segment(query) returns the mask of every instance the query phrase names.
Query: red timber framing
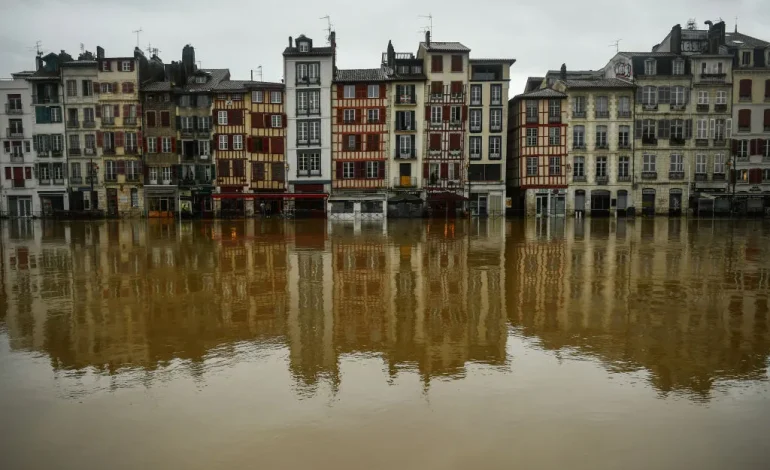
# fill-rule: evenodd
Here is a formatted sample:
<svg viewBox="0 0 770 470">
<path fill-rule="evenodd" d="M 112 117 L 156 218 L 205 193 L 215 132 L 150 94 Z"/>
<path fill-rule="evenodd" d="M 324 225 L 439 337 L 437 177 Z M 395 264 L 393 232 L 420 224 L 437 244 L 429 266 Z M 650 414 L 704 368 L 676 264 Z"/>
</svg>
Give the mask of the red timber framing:
<svg viewBox="0 0 770 470">
<path fill-rule="evenodd" d="M 387 103 L 387 85 L 383 82 L 347 82 L 335 84 L 332 88 L 332 189 L 381 190 L 387 187 L 386 169 L 387 165 L 388 108 Z M 353 87 L 354 98 L 345 98 L 345 86 Z M 369 86 L 377 90 L 377 97 L 369 98 Z"/>
<path fill-rule="evenodd" d="M 519 177 L 518 184 L 523 189 L 552 188 L 567 188 L 567 133 L 566 112 L 567 100 L 563 98 L 533 98 L 527 99 L 526 95 L 517 102 L 518 124 L 517 130 L 519 141 Z M 537 119 L 527 117 L 527 102 L 537 102 Z M 527 166 L 529 158 L 537 158 L 537 175 L 529 175 Z M 548 111 L 552 100 L 558 101 L 560 105 L 558 116 L 551 116 Z M 550 140 L 551 128 L 559 128 L 559 140 L 557 145 L 551 145 Z M 537 136 L 536 145 L 528 145 L 527 135 L 532 129 L 537 129 Z M 559 158 L 558 174 L 552 174 L 550 166 L 552 156 Z"/>
<path fill-rule="evenodd" d="M 222 187 L 243 187 L 248 186 L 248 164 L 247 140 L 250 130 L 245 126 L 249 103 L 246 99 L 250 99 L 245 91 L 232 91 L 227 93 L 215 92 L 212 112 L 213 132 L 211 147 L 215 156 L 216 166 L 216 185 Z"/>
<path fill-rule="evenodd" d="M 282 192 L 286 190 L 286 161 L 285 157 L 286 143 L 286 116 L 284 107 L 285 100 L 284 85 L 280 83 L 255 82 L 246 86 L 248 91 L 244 98 L 249 104 L 249 113 L 247 117 L 250 127 L 246 143 L 249 164 L 246 169 L 251 191 L 258 192 Z"/>
<path fill-rule="evenodd" d="M 424 155 L 423 170 L 424 185 L 427 192 L 427 198 L 437 197 L 445 199 L 449 196 L 458 199 L 462 198 L 466 180 L 465 155 L 465 148 L 468 114 L 466 85 L 460 81 L 445 84 L 441 82 L 430 82 L 426 88 L 425 123 L 425 137 L 426 147 Z"/>
</svg>

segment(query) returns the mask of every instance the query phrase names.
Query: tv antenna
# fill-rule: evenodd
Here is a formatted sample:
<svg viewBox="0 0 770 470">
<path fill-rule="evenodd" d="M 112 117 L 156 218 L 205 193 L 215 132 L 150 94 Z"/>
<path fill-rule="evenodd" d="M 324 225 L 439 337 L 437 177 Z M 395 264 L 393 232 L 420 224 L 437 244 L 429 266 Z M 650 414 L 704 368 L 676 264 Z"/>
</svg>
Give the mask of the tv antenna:
<svg viewBox="0 0 770 470">
<path fill-rule="evenodd" d="M 329 43 L 331 40 L 332 25 L 331 20 L 329 15 L 328 14 L 325 16 L 318 19 L 324 20 L 324 18 L 327 22 L 327 27 L 325 30 L 327 34 L 326 38 Z"/>
<path fill-rule="evenodd" d="M 150 56 L 151 58 L 154 54 L 155 55 L 157 56 L 161 50 L 159 48 L 150 46 L 152 45 L 149 42 L 146 50 Z"/>
<path fill-rule="evenodd" d="M 258 74 L 259 80 L 257 81 L 263 81 L 263 76 L 262 65 L 258 66 L 256 70 Z M 252 69 L 251 72 L 251 81 L 254 81 L 254 69 Z"/>
<path fill-rule="evenodd" d="M 611 44 L 607 46 L 609 47 L 613 47 L 613 45 L 616 49 L 616 53 L 619 52 L 619 44 L 622 39 L 617 39 Z"/>
<path fill-rule="evenodd" d="M 140 40 L 139 36 L 141 35 L 139 34 L 143 32 L 143 30 L 141 26 L 140 27 L 138 30 L 133 30 L 132 33 L 136 34 L 137 40 L 137 48 L 140 47 Z"/>
<path fill-rule="evenodd" d="M 428 13 L 428 15 L 418 15 L 418 18 L 424 18 L 428 19 L 429 23 L 429 27 L 423 27 L 422 31 L 430 31 L 431 35 L 433 35 L 433 18 L 431 13 Z"/>
<path fill-rule="evenodd" d="M 35 43 L 35 45 L 27 49 L 30 50 L 34 50 L 37 56 L 42 56 L 44 51 L 42 48 L 42 42 L 38 39 Z"/>
<path fill-rule="evenodd" d="M 84 43 L 80 43 L 80 52 L 83 53 L 85 52 Z"/>
</svg>

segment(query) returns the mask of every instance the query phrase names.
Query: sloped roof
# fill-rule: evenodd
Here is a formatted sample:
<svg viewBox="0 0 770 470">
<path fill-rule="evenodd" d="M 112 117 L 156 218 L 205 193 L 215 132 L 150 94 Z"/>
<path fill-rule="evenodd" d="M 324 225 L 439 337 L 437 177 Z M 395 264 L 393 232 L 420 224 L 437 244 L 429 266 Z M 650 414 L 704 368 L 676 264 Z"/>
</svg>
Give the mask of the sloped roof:
<svg viewBox="0 0 770 470">
<path fill-rule="evenodd" d="M 470 58 L 469 61 L 471 63 L 500 63 L 512 65 L 516 62 L 516 59 L 510 58 Z"/>
<path fill-rule="evenodd" d="M 561 80 L 568 88 L 633 88 L 635 85 L 630 82 L 616 78 L 604 78 L 602 79 L 575 80 L 573 79 Z"/>
<path fill-rule="evenodd" d="M 464 45 L 458 42 L 441 42 L 431 41 L 429 45 L 423 41 L 419 45 L 429 51 L 440 52 L 470 52 L 470 49 Z"/>
<path fill-rule="evenodd" d="M 728 46 L 733 47 L 738 47 L 745 46 L 754 48 L 757 47 L 770 47 L 770 43 L 741 33 L 733 32 L 725 32 L 725 41 Z"/>
<path fill-rule="evenodd" d="M 678 54 L 671 52 L 620 52 L 617 54 L 623 55 L 630 58 L 637 57 L 671 57 L 678 56 Z"/>
<path fill-rule="evenodd" d="M 374 68 L 370 69 L 338 69 L 334 81 L 337 82 L 360 82 L 383 81 L 388 80 L 388 77 L 382 69 L 383 68 Z"/>
<path fill-rule="evenodd" d="M 514 98 L 552 98 L 565 98 L 568 96 L 566 94 L 555 90 L 550 88 L 543 88 L 528 92 L 515 96 Z"/>
<path fill-rule="evenodd" d="M 199 69 L 208 74 L 211 78 L 207 82 L 202 84 L 198 83 L 195 83 L 195 75 L 188 77 L 187 82 L 183 89 L 187 92 L 207 92 L 212 90 L 219 85 L 219 83 L 228 78 L 230 74 L 229 69 Z"/>
<path fill-rule="evenodd" d="M 214 87 L 212 87 L 213 91 L 246 91 L 246 85 L 250 81 L 240 80 L 222 80 Z"/>
<path fill-rule="evenodd" d="M 145 84 L 140 89 L 145 92 L 151 92 L 170 91 L 172 87 L 170 81 L 156 81 Z"/>
<path fill-rule="evenodd" d="M 286 47 L 283 53 L 284 56 L 331 56 L 333 53 L 333 47 L 313 47 L 307 52 L 300 52 L 298 48 L 294 47 Z"/>
</svg>

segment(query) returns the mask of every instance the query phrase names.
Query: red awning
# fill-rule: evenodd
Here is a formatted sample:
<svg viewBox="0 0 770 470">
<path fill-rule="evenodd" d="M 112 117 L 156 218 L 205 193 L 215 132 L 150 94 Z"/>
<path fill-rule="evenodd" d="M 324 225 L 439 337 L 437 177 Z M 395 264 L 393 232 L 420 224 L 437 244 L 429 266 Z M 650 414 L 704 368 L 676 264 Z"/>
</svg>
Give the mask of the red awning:
<svg viewBox="0 0 770 470">
<path fill-rule="evenodd" d="M 210 195 L 215 199 L 295 199 L 326 199 L 329 195 L 325 193 L 217 193 Z"/>
</svg>

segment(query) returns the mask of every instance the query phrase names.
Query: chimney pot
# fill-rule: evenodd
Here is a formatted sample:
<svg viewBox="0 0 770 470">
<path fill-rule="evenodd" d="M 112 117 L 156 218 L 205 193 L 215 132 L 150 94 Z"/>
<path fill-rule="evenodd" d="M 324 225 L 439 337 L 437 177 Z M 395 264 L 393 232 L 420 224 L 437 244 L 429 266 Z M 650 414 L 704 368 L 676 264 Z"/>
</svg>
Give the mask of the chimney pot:
<svg viewBox="0 0 770 470">
<path fill-rule="evenodd" d="M 293 48 L 293 39 L 290 35 L 289 38 L 289 48 Z"/>
<path fill-rule="evenodd" d="M 431 34 L 429 30 L 425 32 L 425 41 L 427 46 L 430 46 Z"/>
</svg>

